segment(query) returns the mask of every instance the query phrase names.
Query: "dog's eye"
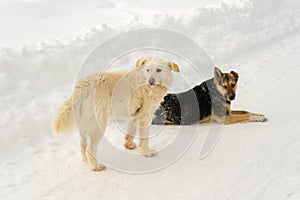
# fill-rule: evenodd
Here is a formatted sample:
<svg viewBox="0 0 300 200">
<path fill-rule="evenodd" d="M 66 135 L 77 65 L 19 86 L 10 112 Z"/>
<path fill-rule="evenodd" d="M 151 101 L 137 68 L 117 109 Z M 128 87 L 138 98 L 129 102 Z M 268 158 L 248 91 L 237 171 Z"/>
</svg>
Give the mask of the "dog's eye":
<svg viewBox="0 0 300 200">
<path fill-rule="evenodd" d="M 149 72 L 151 70 L 148 69 L 145 71 Z"/>
<path fill-rule="evenodd" d="M 233 83 L 232 82 L 231 87 L 235 87 L 235 84 Z"/>
<path fill-rule="evenodd" d="M 162 71 L 159 67 L 156 71 L 157 72 L 161 72 Z"/>
<path fill-rule="evenodd" d="M 225 84 L 224 89 L 227 89 L 227 86 Z"/>
</svg>

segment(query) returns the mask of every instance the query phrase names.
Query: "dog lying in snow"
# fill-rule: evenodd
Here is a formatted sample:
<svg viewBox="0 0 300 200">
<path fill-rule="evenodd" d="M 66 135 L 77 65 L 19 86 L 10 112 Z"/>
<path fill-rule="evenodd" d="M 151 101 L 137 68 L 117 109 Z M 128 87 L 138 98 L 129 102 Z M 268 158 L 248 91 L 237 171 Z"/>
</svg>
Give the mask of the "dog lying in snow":
<svg viewBox="0 0 300 200">
<path fill-rule="evenodd" d="M 222 73 L 220 69 L 216 68 L 214 70 L 214 77 L 187 91 L 177 94 L 167 94 L 164 98 L 164 100 L 154 115 L 153 124 L 186 125 L 214 121 L 218 123 L 230 124 L 234 123 L 249 122 L 263 122 L 268 120 L 264 115 L 260 114 L 251 113 L 247 111 L 239 110 L 231 110 L 231 101 L 235 100 L 238 79 L 239 77 L 238 73 L 234 71 L 227 73 Z"/>
<path fill-rule="evenodd" d="M 90 75 L 78 81 L 71 95 L 63 103 L 58 109 L 53 119 L 52 126 L 53 131 L 57 133 L 70 131 L 76 125 L 79 131 L 81 139 L 80 147 L 83 160 L 88 162 L 90 168 L 94 171 L 99 171 L 105 169 L 104 165 L 97 162 L 96 156 L 98 144 L 106 129 L 108 121 L 113 118 L 124 118 L 128 119 L 128 126 L 124 146 L 129 149 L 134 149 L 136 145 L 133 140 L 136 133 L 136 127 L 138 127 L 140 136 L 140 145 L 143 156 L 150 157 L 158 153 L 148 146 L 148 138 L 149 126 L 151 123 L 153 113 L 157 108 L 165 95 L 172 81 L 172 76 L 171 71 L 179 72 L 179 68 L 175 63 L 157 58 L 150 58 L 143 58 L 137 61 L 134 69 L 130 70 L 111 72 L 101 72 Z"/>
</svg>

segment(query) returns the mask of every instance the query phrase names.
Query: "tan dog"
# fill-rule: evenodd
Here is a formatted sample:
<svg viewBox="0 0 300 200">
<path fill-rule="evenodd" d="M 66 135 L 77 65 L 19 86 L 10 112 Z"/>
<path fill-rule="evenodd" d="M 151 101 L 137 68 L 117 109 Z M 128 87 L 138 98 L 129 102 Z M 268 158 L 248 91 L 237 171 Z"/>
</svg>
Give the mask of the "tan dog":
<svg viewBox="0 0 300 200">
<path fill-rule="evenodd" d="M 69 131 L 76 124 L 81 136 L 81 152 L 84 161 L 87 161 L 91 169 L 98 172 L 106 167 L 102 164 L 98 163 L 95 156 L 98 144 L 106 129 L 107 123 L 110 119 L 117 118 L 129 119 L 128 125 L 127 134 L 124 146 L 129 149 L 134 149 L 136 145 L 133 140 L 138 125 L 141 143 L 140 147 L 144 156 L 149 157 L 156 155 L 156 151 L 148 147 L 148 133 L 153 113 L 165 95 L 172 81 L 172 76 L 171 71 L 179 72 L 178 66 L 171 62 L 156 58 L 142 58 L 136 62 L 136 68 L 131 70 L 112 72 L 101 72 L 90 75 L 78 81 L 76 84 L 73 92 L 67 100 L 60 106 L 55 115 L 52 124 L 53 131 L 57 133 Z"/>
</svg>

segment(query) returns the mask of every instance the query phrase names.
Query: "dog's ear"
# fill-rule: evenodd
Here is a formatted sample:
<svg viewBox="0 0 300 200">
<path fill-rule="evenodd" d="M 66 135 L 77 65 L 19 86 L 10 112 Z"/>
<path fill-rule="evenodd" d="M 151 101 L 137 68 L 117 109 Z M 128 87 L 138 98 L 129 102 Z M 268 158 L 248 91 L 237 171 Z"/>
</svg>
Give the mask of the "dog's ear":
<svg viewBox="0 0 300 200">
<path fill-rule="evenodd" d="M 169 62 L 168 65 L 171 69 L 172 70 L 176 72 L 180 72 L 179 66 L 176 64 L 172 62 Z"/>
<path fill-rule="evenodd" d="M 143 58 L 139 59 L 136 63 L 136 67 L 140 67 L 146 63 L 147 59 L 148 58 Z"/>
<path fill-rule="evenodd" d="M 239 76 L 237 72 L 233 71 L 229 72 L 236 78 L 236 81 L 238 81 Z"/>
<path fill-rule="evenodd" d="M 222 74 L 221 70 L 217 67 L 215 67 L 214 70 L 214 77 L 215 79 L 219 79 L 222 75 Z"/>
</svg>

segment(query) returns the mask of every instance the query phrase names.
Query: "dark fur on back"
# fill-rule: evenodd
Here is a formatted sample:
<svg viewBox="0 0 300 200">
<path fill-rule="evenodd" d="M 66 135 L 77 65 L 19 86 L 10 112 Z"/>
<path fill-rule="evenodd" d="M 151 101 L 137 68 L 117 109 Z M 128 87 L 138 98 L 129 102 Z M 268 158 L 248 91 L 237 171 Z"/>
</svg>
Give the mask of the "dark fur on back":
<svg viewBox="0 0 300 200">
<path fill-rule="evenodd" d="M 154 118 L 151 124 L 166 124 L 166 122 L 173 124 L 182 125 L 186 125 L 193 124 L 197 123 L 206 117 L 210 116 L 213 109 L 216 114 L 224 115 L 226 111 L 224 104 L 230 104 L 230 101 L 227 101 L 217 90 L 214 81 L 214 77 L 202 83 L 187 91 L 181 93 L 175 94 L 167 94 L 164 98 L 163 102 L 161 102 L 160 107 L 155 111 Z"/>
</svg>

